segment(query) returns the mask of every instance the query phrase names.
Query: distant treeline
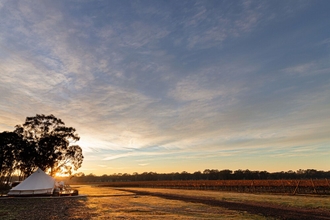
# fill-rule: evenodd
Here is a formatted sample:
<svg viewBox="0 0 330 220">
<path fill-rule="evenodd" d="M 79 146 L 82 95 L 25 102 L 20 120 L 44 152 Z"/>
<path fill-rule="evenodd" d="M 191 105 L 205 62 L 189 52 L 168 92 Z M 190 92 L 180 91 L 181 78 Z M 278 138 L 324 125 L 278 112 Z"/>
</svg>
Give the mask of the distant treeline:
<svg viewBox="0 0 330 220">
<path fill-rule="evenodd" d="M 79 173 L 69 178 L 63 178 L 63 180 L 71 183 L 78 182 L 76 183 L 93 182 L 117 182 L 140 181 L 152 181 L 175 180 L 265 180 L 288 179 L 319 179 L 330 178 L 330 171 L 320 171 L 313 169 L 302 170 L 282 172 L 275 172 L 271 173 L 266 171 L 260 171 L 240 170 L 233 171 L 227 169 L 223 170 L 211 169 L 207 169 L 202 172 L 201 171 L 197 171 L 193 173 L 189 173 L 184 171 L 180 173 L 179 172 L 173 173 L 163 173 L 149 172 L 128 174 L 126 173 L 122 174 L 122 173 L 107 175 L 97 176 L 91 173 L 91 174 L 86 175 L 83 173 Z"/>
</svg>

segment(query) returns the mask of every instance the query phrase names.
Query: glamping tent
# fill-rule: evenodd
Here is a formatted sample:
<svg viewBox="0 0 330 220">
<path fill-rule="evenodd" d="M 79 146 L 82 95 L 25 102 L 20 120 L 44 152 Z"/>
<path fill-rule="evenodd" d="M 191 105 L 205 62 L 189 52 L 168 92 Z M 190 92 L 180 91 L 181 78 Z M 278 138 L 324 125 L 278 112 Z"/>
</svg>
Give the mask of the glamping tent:
<svg viewBox="0 0 330 220">
<path fill-rule="evenodd" d="M 10 196 L 22 196 L 41 195 L 52 195 L 55 187 L 55 181 L 52 177 L 48 175 L 43 171 L 39 168 L 38 169 L 38 170 L 31 175 L 22 182 L 16 186 L 11 189 L 8 194 Z"/>
</svg>

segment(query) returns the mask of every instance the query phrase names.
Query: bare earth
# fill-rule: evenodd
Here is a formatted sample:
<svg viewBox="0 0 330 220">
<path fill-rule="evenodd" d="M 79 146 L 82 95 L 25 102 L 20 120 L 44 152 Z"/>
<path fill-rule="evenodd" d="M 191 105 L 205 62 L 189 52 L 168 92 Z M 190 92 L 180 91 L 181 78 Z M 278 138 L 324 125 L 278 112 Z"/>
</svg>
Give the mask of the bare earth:
<svg viewBox="0 0 330 220">
<path fill-rule="evenodd" d="M 103 188 L 87 186 L 80 186 L 79 191 L 80 194 L 87 194 L 87 197 L 45 198 L 0 198 L 0 219 L 98 219 L 233 219 L 231 220 L 243 219 L 330 219 L 330 198 L 289 197 L 287 196 L 279 203 L 276 202 L 282 197 L 274 196 L 263 197 L 258 195 L 236 194 L 217 192 L 161 189 L 153 189 L 133 188 L 121 189 Z M 284 205 L 288 200 L 290 205 Z M 304 202 L 298 205 L 299 200 Z"/>
</svg>

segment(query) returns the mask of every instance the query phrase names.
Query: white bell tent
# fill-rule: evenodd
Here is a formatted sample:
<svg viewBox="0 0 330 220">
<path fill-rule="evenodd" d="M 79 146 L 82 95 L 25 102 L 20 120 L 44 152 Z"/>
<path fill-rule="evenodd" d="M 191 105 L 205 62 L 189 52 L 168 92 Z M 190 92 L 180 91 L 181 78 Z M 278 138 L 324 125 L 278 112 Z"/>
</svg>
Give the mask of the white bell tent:
<svg viewBox="0 0 330 220">
<path fill-rule="evenodd" d="M 38 169 L 38 170 L 31 175 L 22 182 L 16 186 L 11 189 L 8 194 L 10 196 L 19 196 L 38 195 L 50 195 L 52 194 L 55 187 L 55 179 L 48 175 L 43 171 L 39 168 Z"/>
</svg>

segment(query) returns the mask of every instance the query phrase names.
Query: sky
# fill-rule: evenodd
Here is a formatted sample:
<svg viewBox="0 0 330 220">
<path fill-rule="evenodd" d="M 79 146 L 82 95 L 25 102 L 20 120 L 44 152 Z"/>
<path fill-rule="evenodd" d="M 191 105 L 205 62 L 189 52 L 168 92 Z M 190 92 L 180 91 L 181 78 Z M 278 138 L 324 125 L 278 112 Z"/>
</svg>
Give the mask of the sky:
<svg viewBox="0 0 330 220">
<path fill-rule="evenodd" d="M 77 144 L 82 147 L 85 159 L 79 172 L 98 175 L 118 173 L 151 172 L 161 173 L 202 171 L 206 169 L 237 169 L 264 170 L 271 172 L 306 169 L 330 170 L 330 0 L 307 1 L 295 0 L 257 1 L 206 0 L 202 1 L 184 0 L 143 0 L 125 1 L 103 0 L 0 0 L 0 131 L 13 131 L 16 124 L 24 124 L 25 118 L 39 114 L 52 115 L 63 120 L 67 126 L 75 127 L 81 139 Z"/>
</svg>

